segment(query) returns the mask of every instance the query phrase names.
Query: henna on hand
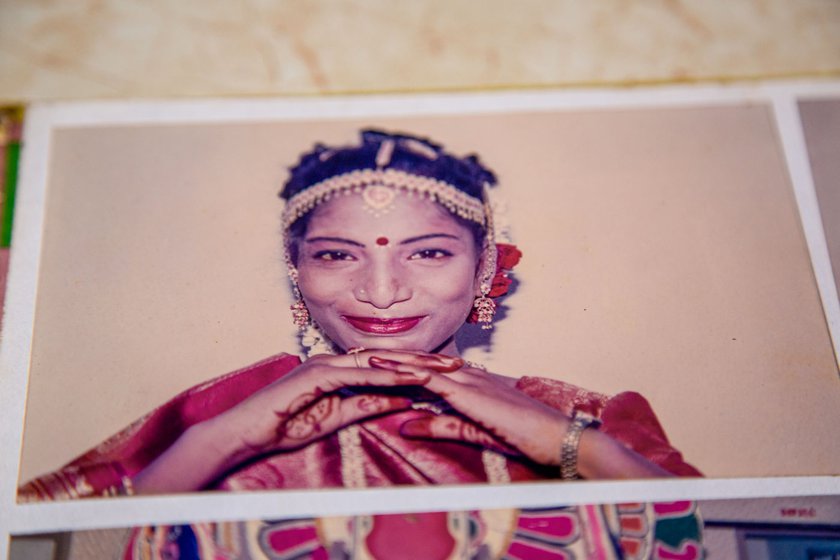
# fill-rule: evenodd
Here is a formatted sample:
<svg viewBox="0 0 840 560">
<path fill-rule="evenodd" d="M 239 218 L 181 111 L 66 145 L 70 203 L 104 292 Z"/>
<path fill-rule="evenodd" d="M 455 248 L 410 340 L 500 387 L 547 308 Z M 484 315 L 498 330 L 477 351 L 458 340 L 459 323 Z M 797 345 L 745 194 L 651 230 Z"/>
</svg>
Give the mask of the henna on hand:
<svg viewBox="0 0 840 560">
<path fill-rule="evenodd" d="M 278 435 L 280 439 L 290 439 L 294 441 L 304 440 L 317 438 L 324 433 L 323 422 L 331 417 L 336 410 L 341 398 L 337 395 L 330 395 L 320 399 L 307 408 L 286 421 L 284 425 L 278 427 Z"/>
<path fill-rule="evenodd" d="M 324 395 L 324 392 L 319 388 L 315 388 L 313 391 L 301 394 L 294 398 L 285 411 L 274 411 L 278 416 L 285 415 L 287 417 L 296 413 L 316 400 Z"/>
<path fill-rule="evenodd" d="M 278 425 L 275 432 L 275 439 L 269 445 L 277 443 L 289 434 L 289 421 L 300 411 L 309 405 L 323 395 L 323 391 L 317 388 L 314 391 L 301 394 L 296 397 L 285 410 L 275 410 L 274 413 L 278 420 Z"/>
<path fill-rule="evenodd" d="M 372 394 L 358 395 L 347 398 L 343 398 L 335 393 L 322 398 L 296 414 L 291 415 L 285 422 L 278 426 L 274 445 L 280 447 L 296 447 L 329 434 L 347 425 L 368 419 L 381 414 L 409 408 L 412 402 L 409 398 Z"/>
<path fill-rule="evenodd" d="M 460 358 L 455 358 L 437 354 L 416 354 L 406 353 L 402 359 L 393 359 L 397 357 L 385 358 L 374 355 L 368 359 L 369 366 L 379 369 L 390 370 L 399 373 L 416 373 L 416 368 L 421 368 L 434 371 L 440 373 L 450 373 L 462 368 L 465 362 Z"/>
<path fill-rule="evenodd" d="M 355 400 L 355 408 L 364 414 L 371 415 L 377 414 L 388 410 L 390 404 L 394 404 L 391 399 L 378 395 L 369 395 L 360 395 Z M 401 401 L 406 399 L 401 399 Z"/>
<path fill-rule="evenodd" d="M 410 438 L 446 440 L 472 444 L 509 455 L 516 456 L 523 455 L 520 451 L 501 441 L 486 429 L 471 421 L 452 415 L 441 415 L 437 416 L 429 416 L 407 421 L 400 427 L 400 435 Z"/>
</svg>

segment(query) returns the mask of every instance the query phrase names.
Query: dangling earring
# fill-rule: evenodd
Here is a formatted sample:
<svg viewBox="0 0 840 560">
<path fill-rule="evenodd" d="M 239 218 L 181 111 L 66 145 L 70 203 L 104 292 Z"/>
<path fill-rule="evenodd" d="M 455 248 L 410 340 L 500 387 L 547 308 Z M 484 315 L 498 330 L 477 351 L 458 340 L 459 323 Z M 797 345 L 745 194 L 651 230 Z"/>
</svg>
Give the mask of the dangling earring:
<svg viewBox="0 0 840 560">
<path fill-rule="evenodd" d="M 310 324 L 310 314 L 303 299 L 298 286 L 298 273 L 296 268 L 289 263 L 288 268 L 288 274 L 292 284 L 293 294 L 295 301 L 289 308 L 292 312 L 293 322 L 301 332 L 305 331 Z M 288 264 L 289 259 L 286 260 Z"/>
<path fill-rule="evenodd" d="M 300 297 L 299 293 L 296 293 L 296 300 L 294 304 L 290 308 L 292 312 L 293 319 L 293 323 L 298 327 L 300 331 L 304 331 L 310 323 L 310 315 L 305 303 Z"/>
<path fill-rule="evenodd" d="M 322 332 L 311 316 L 299 288 L 299 276 L 297 268 L 293 265 L 290 256 L 290 242 L 287 235 L 285 241 L 285 260 L 293 294 L 294 302 L 290 307 L 294 325 L 298 327 L 300 344 L 304 353 L 308 357 L 318 354 L 336 354 L 337 350 L 333 344 Z"/>
<path fill-rule="evenodd" d="M 493 216 L 493 210 L 490 203 L 488 184 L 484 184 L 484 210 L 486 233 L 484 248 L 484 258 L 480 289 L 480 296 L 475 300 L 474 305 L 478 322 L 483 330 L 489 330 L 493 328 L 492 322 L 496 309 L 496 304 L 489 296 L 497 270 L 498 254 L 498 249 L 495 242 L 495 230 Z"/>
<path fill-rule="evenodd" d="M 477 316 L 477 320 L 483 330 L 489 330 L 493 328 L 492 321 L 495 313 L 496 305 L 494 301 L 486 295 L 491 291 L 488 285 L 482 283 L 481 292 L 481 296 L 475 299 L 474 306 Z"/>
<path fill-rule="evenodd" d="M 496 271 L 497 261 L 498 256 L 496 247 L 492 240 L 492 226 L 491 224 L 487 239 L 480 288 L 480 296 L 475 299 L 474 306 L 476 313 L 476 322 L 480 324 L 483 330 L 489 330 L 493 328 L 492 323 L 496 308 L 496 304 L 489 296 Z"/>
</svg>

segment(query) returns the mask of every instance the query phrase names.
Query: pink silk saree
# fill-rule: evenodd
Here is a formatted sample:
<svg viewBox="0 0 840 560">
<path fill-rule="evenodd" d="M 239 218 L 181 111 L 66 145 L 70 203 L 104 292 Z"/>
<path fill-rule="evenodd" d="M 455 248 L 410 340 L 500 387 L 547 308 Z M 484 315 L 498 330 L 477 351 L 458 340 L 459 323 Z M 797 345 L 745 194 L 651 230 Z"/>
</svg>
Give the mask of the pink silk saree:
<svg viewBox="0 0 840 560">
<path fill-rule="evenodd" d="M 545 467 L 517 457 L 488 457 L 488 453 L 474 446 L 454 442 L 409 440 L 400 436 L 399 429 L 405 421 L 428 413 L 421 410 L 406 410 L 370 419 L 294 451 L 268 455 L 233 470 L 214 483 L 210 489 L 240 490 L 436 484 L 546 480 L 557 477 L 556 469 Z M 216 416 L 294 369 L 301 361 L 295 356 L 280 354 L 187 390 L 57 471 L 28 482 L 19 491 L 19 501 L 55 500 L 119 494 L 123 488 L 124 477 L 133 477 L 170 446 L 190 426 Z M 516 389 L 567 414 L 580 410 L 602 419 L 601 430 L 675 475 L 684 476 L 701 476 L 668 441 L 648 402 L 640 394 L 627 392 L 611 397 L 588 391 L 560 381 L 524 376 L 516 383 Z"/>
<path fill-rule="evenodd" d="M 478 559 L 493 558 L 528 559 L 605 558 L 702 558 L 701 524 L 694 503 L 632 504 L 589 506 L 562 506 L 541 510 L 513 510 L 359 516 L 353 517 L 144 527 L 133 530 L 123 556 L 127 559 L 176 558 L 248 559 L 253 558 L 400 558 L 414 547 L 422 557 Z M 557 470 L 514 457 L 506 457 L 469 445 L 451 442 L 408 440 L 398 435 L 401 423 L 426 413 L 422 407 L 372 418 L 294 451 L 267 455 L 228 472 L 207 489 L 240 490 L 505 482 L 556 479 Z M 293 370 L 301 361 L 295 356 L 280 354 L 187 390 L 59 470 L 30 481 L 19 490 L 20 501 L 56 500 L 121 494 L 125 477 L 132 477 L 162 453 L 190 426 L 218 415 Z M 701 476 L 668 441 L 648 402 L 639 394 L 629 392 L 609 397 L 559 381 L 525 376 L 516 383 L 516 389 L 569 415 L 578 409 L 601 419 L 601 430 L 678 476 Z"/>
</svg>

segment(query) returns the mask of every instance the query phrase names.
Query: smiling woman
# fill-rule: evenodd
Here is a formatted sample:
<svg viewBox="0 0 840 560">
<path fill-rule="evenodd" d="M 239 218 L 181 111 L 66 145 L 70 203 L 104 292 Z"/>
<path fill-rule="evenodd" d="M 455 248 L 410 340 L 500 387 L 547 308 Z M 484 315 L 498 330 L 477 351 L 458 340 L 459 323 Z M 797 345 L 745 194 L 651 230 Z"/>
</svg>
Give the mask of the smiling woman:
<svg viewBox="0 0 840 560">
<path fill-rule="evenodd" d="M 341 197 L 315 209 L 308 225 L 306 237 L 299 242 L 296 263 L 301 293 L 314 320 L 340 348 L 363 347 L 388 349 L 421 350 L 457 356 L 453 335 L 465 322 L 476 297 L 480 295 L 479 256 L 471 231 L 433 202 L 403 194 L 394 197 L 387 214 L 372 219 L 360 194 Z"/>
<path fill-rule="evenodd" d="M 21 497 L 30 501 L 116 494 L 181 492 L 208 489 L 233 490 L 523 481 L 553 479 L 604 479 L 699 475 L 668 442 L 647 402 L 635 392 L 606 397 L 556 380 L 495 374 L 461 359 L 454 336 L 467 321 L 491 327 L 497 298 L 508 290 L 508 274 L 521 255 L 515 247 L 498 243 L 489 193 L 496 178 L 475 156 L 456 157 L 428 139 L 364 130 L 360 145 L 329 148 L 318 145 L 294 167 L 280 197 L 286 200 L 282 223 L 286 264 L 296 300 L 291 311 L 308 359 L 281 354 L 187 391 L 61 470 L 33 481 L 21 488 Z"/>
</svg>

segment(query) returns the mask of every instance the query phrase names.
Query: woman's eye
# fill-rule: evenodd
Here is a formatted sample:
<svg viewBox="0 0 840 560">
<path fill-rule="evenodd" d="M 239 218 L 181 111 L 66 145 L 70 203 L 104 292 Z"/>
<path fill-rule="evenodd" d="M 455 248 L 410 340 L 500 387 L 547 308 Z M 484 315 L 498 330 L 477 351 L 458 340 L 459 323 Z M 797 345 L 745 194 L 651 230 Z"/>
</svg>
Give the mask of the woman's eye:
<svg viewBox="0 0 840 560">
<path fill-rule="evenodd" d="M 324 250 L 316 252 L 313 256 L 314 260 L 329 261 L 342 261 L 353 260 L 353 256 L 343 251 L 333 250 Z"/>
<path fill-rule="evenodd" d="M 441 259 L 447 257 L 452 256 L 452 252 L 441 249 L 426 249 L 413 253 L 409 258 L 410 260 L 429 259 Z"/>
</svg>

